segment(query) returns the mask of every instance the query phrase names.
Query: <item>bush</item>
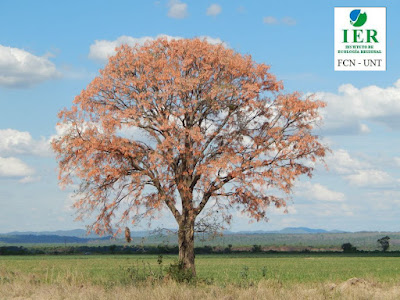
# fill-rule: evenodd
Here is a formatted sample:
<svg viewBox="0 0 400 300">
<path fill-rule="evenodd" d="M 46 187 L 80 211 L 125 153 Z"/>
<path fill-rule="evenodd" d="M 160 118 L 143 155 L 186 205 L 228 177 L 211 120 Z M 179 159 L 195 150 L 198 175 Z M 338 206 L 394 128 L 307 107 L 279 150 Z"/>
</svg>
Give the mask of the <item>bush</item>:
<svg viewBox="0 0 400 300">
<path fill-rule="evenodd" d="M 159 255 L 157 261 L 159 267 L 159 271 L 152 269 L 149 263 L 145 263 L 142 259 L 141 265 L 137 259 L 136 264 L 125 266 L 120 267 L 122 270 L 124 275 L 121 282 L 125 284 L 129 284 L 143 282 L 152 283 L 161 281 L 164 277 L 163 272 L 163 259 L 162 255 Z"/>
<path fill-rule="evenodd" d="M 229 244 L 227 248 L 224 249 L 224 253 L 232 253 L 232 244 Z"/>
<path fill-rule="evenodd" d="M 342 248 L 344 253 L 352 253 L 357 252 L 357 248 L 350 243 L 345 243 L 343 244 L 342 244 L 341 248 Z"/>
<path fill-rule="evenodd" d="M 184 269 L 184 266 L 183 261 L 176 261 L 170 265 L 167 271 L 167 273 L 171 279 L 172 279 L 178 282 L 185 282 L 189 283 L 193 281 L 194 277 L 191 271 L 192 270 L 188 270 Z"/>
</svg>

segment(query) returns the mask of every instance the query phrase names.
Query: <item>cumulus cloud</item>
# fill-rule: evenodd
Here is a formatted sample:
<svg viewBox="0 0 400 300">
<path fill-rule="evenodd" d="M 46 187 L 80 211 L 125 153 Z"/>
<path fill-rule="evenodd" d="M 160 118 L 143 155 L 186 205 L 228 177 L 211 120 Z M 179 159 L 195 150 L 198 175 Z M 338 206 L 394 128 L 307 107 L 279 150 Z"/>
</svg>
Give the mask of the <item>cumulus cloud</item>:
<svg viewBox="0 0 400 300">
<path fill-rule="evenodd" d="M 349 182 L 351 184 L 360 187 L 380 187 L 392 184 L 396 182 L 395 179 L 386 172 L 380 170 L 373 169 L 369 170 L 359 170 L 357 173 L 349 175 L 345 177 Z"/>
<path fill-rule="evenodd" d="M 23 177 L 18 181 L 21 183 L 31 183 L 39 181 L 42 177 L 38 176 L 34 176 L 35 170 L 18 158 L 14 157 L 20 155 L 51 156 L 51 154 L 49 141 L 44 138 L 37 140 L 33 139 L 29 132 L 24 132 L 12 129 L 0 129 L 0 177 Z"/>
<path fill-rule="evenodd" d="M 129 36 L 122 36 L 113 41 L 105 40 L 96 40 L 90 47 L 90 51 L 88 57 L 93 60 L 96 60 L 102 62 L 107 62 L 108 58 L 115 54 L 115 48 L 124 44 L 132 47 L 138 45 L 140 46 L 145 44 L 146 42 L 155 40 L 162 37 L 168 40 L 178 39 L 182 39 L 182 37 L 165 35 L 162 34 L 155 37 L 148 36 L 137 38 Z M 207 36 L 200 36 L 199 38 L 207 40 L 210 44 L 223 44 L 224 46 L 228 46 L 219 38 L 214 38 Z"/>
<path fill-rule="evenodd" d="M 299 221 L 309 220 L 310 216 L 320 217 L 337 216 L 353 216 L 354 207 L 348 204 L 349 201 L 344 193 L 330 189 L 326 186 L 319 183 L 305 182 L 300 181 L 296 185 L 294 192 L 294 203 L 293 205 L 296 209 L 296 214 L 298 215 Z M 298 196 L 299 197 L 304 198 L 297 201 Z"/>
<path fill-rule="evenodd" d="M 129 36 L 119 36 L 116 40 L 112 41 L 106 40 L 96 40 L 95 43 L 90 46 L 90 51 L 88 57 L 91 59 L 100 61 L 104 62 L 110 57 L 115 54 L 115 48 L 125 44 L 132 47 L 137 45 L 140 46 L 144 45 L 147 42 L 163 37 L 169 40 L 176 39 L 180 39 L 183 37 L 174 37 L 166 35 L 159 35 L 154 38 L 148 36 L 137 38 Z"/>
<path fill-rule="evenodd" d="M 265 17 L 263 19 L 263 23 L 268 24 L 277 24 L 278 22 L 277 18 L 270 16 Z"/>
<path fill-rule="evenodd" d="M 19 159 L 14 157 L 10 157 L 4 158 L 5 157 L 0 157 L 0 177 L 20 177 L 29 176 L 34 174 L 34 170 Z"/>
<path fill-rule="evenodd" d="M 12 129 L 0 129 L 0 155 L 6 156 L 11 155 L 29 154 L 33 155 L 44 156 L 50 156 L 51 154 L 49 141 L 42 137 L 41 139 L 37 140 L 33 139 L 29 132 L 25 132 Z"/>
<path fill-rule="evenodd" d="M 174 18 L 177 19 L 182 19 L 187 17 L 188 15 L 187 8 L 188 8 L 186 3 L 184 3 L 178 0 L 170 0 L 168 5 L 169 7 L 168 13 L 168 17 Z"/>
<path fill-rule="evenodd" d="M 270 25 L 277 24 L 282 24 L 290 26 L 296 25 L 296 21 L 294 18 L 290 17 L 285 17 L 280 20 L 279 21 L 276 17 L 270 16 L 268 16 L 263 18 L 263 23 L 266 24 Z"/>
<path fill-rule="evenodd" d="M 393 129 L 400 129 L 400 79 L 392 86 L 384 88 L 373 85 L 361 88 L 357 88 L 350 84 L 346 84 L 339 87 L 338 93 L 319 92 L 315 94 L 316 98 L 327 102 L 327 107 L 321 110 L 321 112 L 324 122 L 322 129 L 326 134 L 355 134 L 368 133 L 370 130 L 364 122 L 373 122 L 383 124 Z"/>
<path fill-rule="evenodd" d="M 211 4 L 207 9 L 206 15 L 207 14 L 209 16 L 216 16 L 221 13 L 222 9 L 220 5 L 216 4 Z"/>
<path fill-rule="evenodd" d="M 46 80 L 53 79 L 59 77 L 60 75 L 55 66 L 49 59 L 49 55 L 41 56 L 43 57 L 36 56 L 24 50 L 0 45 L 0 86 L 11 88 L 19 88 L 28 87 L 42 82 Z"/>
<path fill-rule="evenodd" d="M 338 174 L 351 185 L 358 187 L 369 187 L 374 188 L 387 187 L 396 185 L 397 180 L 387 172 L 380 170 L 382 162 L 379 158 L 373 157 L 364 157 L 363 159 L 355 158 L 349 154 L 349 152 L 343 149 L 333 150 L 333 152 L 327 156 L 325 160 L 330 171 L 333 171 Z M 392 159 L 396 162 L 396 158 Z"/>
<path fill-rule="evenodd" d="M 296 191 L 295 195 L 302 196 L 309 199 L 313 200 L 329 202 L 341 202 L 345 201 L 346 198 L 344 194 L 340 192 L 333 191 L 322 185 L 318 183 L 313 184 L 309 182 L 302 183 L 300 182 Z"/>
<path fill-rule="evenodd" d="M 329 154 L 328 154 L 325 160 L 327 164 L 329 169 L 334 171 L 339 174 L 343 175 L 344 174 L 350 174 L 362 169 L 371 168 L 371 164 L 367 162 L 357 159 L 351 156 L 346 150 L 342 149 L 338 149 Z"/>
</svg>

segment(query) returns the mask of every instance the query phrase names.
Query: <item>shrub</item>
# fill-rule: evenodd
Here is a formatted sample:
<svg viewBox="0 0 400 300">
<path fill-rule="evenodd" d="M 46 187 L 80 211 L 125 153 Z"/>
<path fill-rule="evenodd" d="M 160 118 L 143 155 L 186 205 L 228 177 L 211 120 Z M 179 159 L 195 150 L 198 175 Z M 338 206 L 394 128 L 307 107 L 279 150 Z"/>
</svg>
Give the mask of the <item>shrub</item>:
<svg viewBox="0 0 400 300">
<path fill-rule="evenodd" d="M 257 253 L 262 252 L 261 245 L 253 245 L 252 250 L 252 252 Z"/>
<path fill-rule="evenodd" d="M 243 266 L 241 272 L 240 271 L 240 276 L 242 280 L 247 280 L 249 276 L 249 267 L 247 266 Z"/>
<path fill-rule="evenodd" d="M 232 244 L 229 244 L 227 248 L 224 249 L 224 253 L 231 253 L 232 251 Z"/>
<path fill-rule="evenodd" d="M 345 243 L 343 244 L 342 244 L 341 248 L 342 248 L 344 253 L 352 253 L 357 252 L 357 248 L 350 243 Z"/>
<path fill-rule="evenodd" d="M 265 266 L 263 266 L 261 270 L 262 272 L 262 277 L 265 278 L 267 277 L 267 267 Z"/>
<path fill-rule="evenodd" d="M 183 261 L 176 261 L 170 265 L 167 271 L 167 273 L 171 279 L 172 279 L 178 282 L 185 282 L 189 283 L 193 281 L 194 277 L 190 269 L 184 269 L 184 266 Z"/>
</svg>

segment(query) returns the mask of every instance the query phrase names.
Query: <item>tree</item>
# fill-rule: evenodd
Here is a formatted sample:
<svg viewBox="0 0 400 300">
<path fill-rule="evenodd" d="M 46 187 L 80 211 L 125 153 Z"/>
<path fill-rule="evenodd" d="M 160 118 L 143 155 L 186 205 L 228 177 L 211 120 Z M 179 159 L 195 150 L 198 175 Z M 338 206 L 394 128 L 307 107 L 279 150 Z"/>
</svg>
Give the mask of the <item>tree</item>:
<svg viewBox="0 0 400 300">
<path fill-rule="evenodd" d="M 344 253 L 352 253 L 357 252 L 357 248 L 350 243 L 343 243 L 341 247 Z"/>
<path fill-rule="evenodd" d="M 80 182 L 75 205 L 79 220 L 94 213 L 97 217 L 90 228 L 98 233 L 110 232 L 129 220 L 133 223 L 145 217 L 151 218 L 164 207 L 168 208 L 178 224 L 179 258 L 185 268 L 195 273 L 194 236 L 196 223 L 215 215 L 229 224 L 232 210 L 236 208 L 258 221 L 266 219 L 267 206 L 285 207 L 296 178 L 303 174 L 312 176 L 313 164 L 309 163 L 323 158 L 327 149 L 311 131 L 319 117 L 318 109 L 324 106 L 323 102 L 301 97 L 298 92 L 287 94 L 282 92 L 283 86 L 269 71 L 269 65 L 255 63 L 249 55 L 244 56 L 221 45 L 211 45 L 206 40 L 194 39 L 168 40 L 160 38 L 141 47 L 121 46 L 96 78 L 75 99 L 71 109 L 65 109 L 59 113 L 59 126 L 64 132 L 52 142 L 59 164 L 59 179 L 62 186 Z"/>
<path fill-rule="evenodd" d="M 389 241 L 390 239 L 390 237 L 389 236 L 385 236 L 377 240 L 377 242 L 382 249 L 383 252 L 386 252 L 388 249 L 390 245 Z"/>
</svg>

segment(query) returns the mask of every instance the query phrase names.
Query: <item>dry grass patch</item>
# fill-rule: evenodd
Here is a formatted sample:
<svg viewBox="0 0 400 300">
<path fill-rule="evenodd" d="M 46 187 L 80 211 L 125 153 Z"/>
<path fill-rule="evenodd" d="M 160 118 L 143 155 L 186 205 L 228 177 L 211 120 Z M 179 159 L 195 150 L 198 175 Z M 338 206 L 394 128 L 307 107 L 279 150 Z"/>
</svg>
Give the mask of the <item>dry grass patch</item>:
<svg viewBox="0 0 400 300">
<path fill-rule="evenodd" d="M 0 284 L 0 299 L 30 299 L 34 300 L 59 299 L 80 299 L 84 300 L 129 299 L 154 300 L 152 299 L 197 300 L 220 299 L 224 300 L 249 299 L 297 299 L 301 300 L 310 299 L 316 300 L 329 299 L 400 299 L 400 285 L 391 283 L 376 283 L 359 278 L 353 278 L 338 284 L 331 283 L 309 284 L 289 284 L 285 285 L 278 281 L 270 280 L 263 280 L 253 286 L 245 287 L 240 287 L 236 285 L 221 286 L 217 285 L 191 285 L 169 282 L 153 285 L 127 286 L 108 286 L 92 285 L 60 283 L 54 284 L 36 283 L 29 278 L 22 280 Z"/>
</svg>

